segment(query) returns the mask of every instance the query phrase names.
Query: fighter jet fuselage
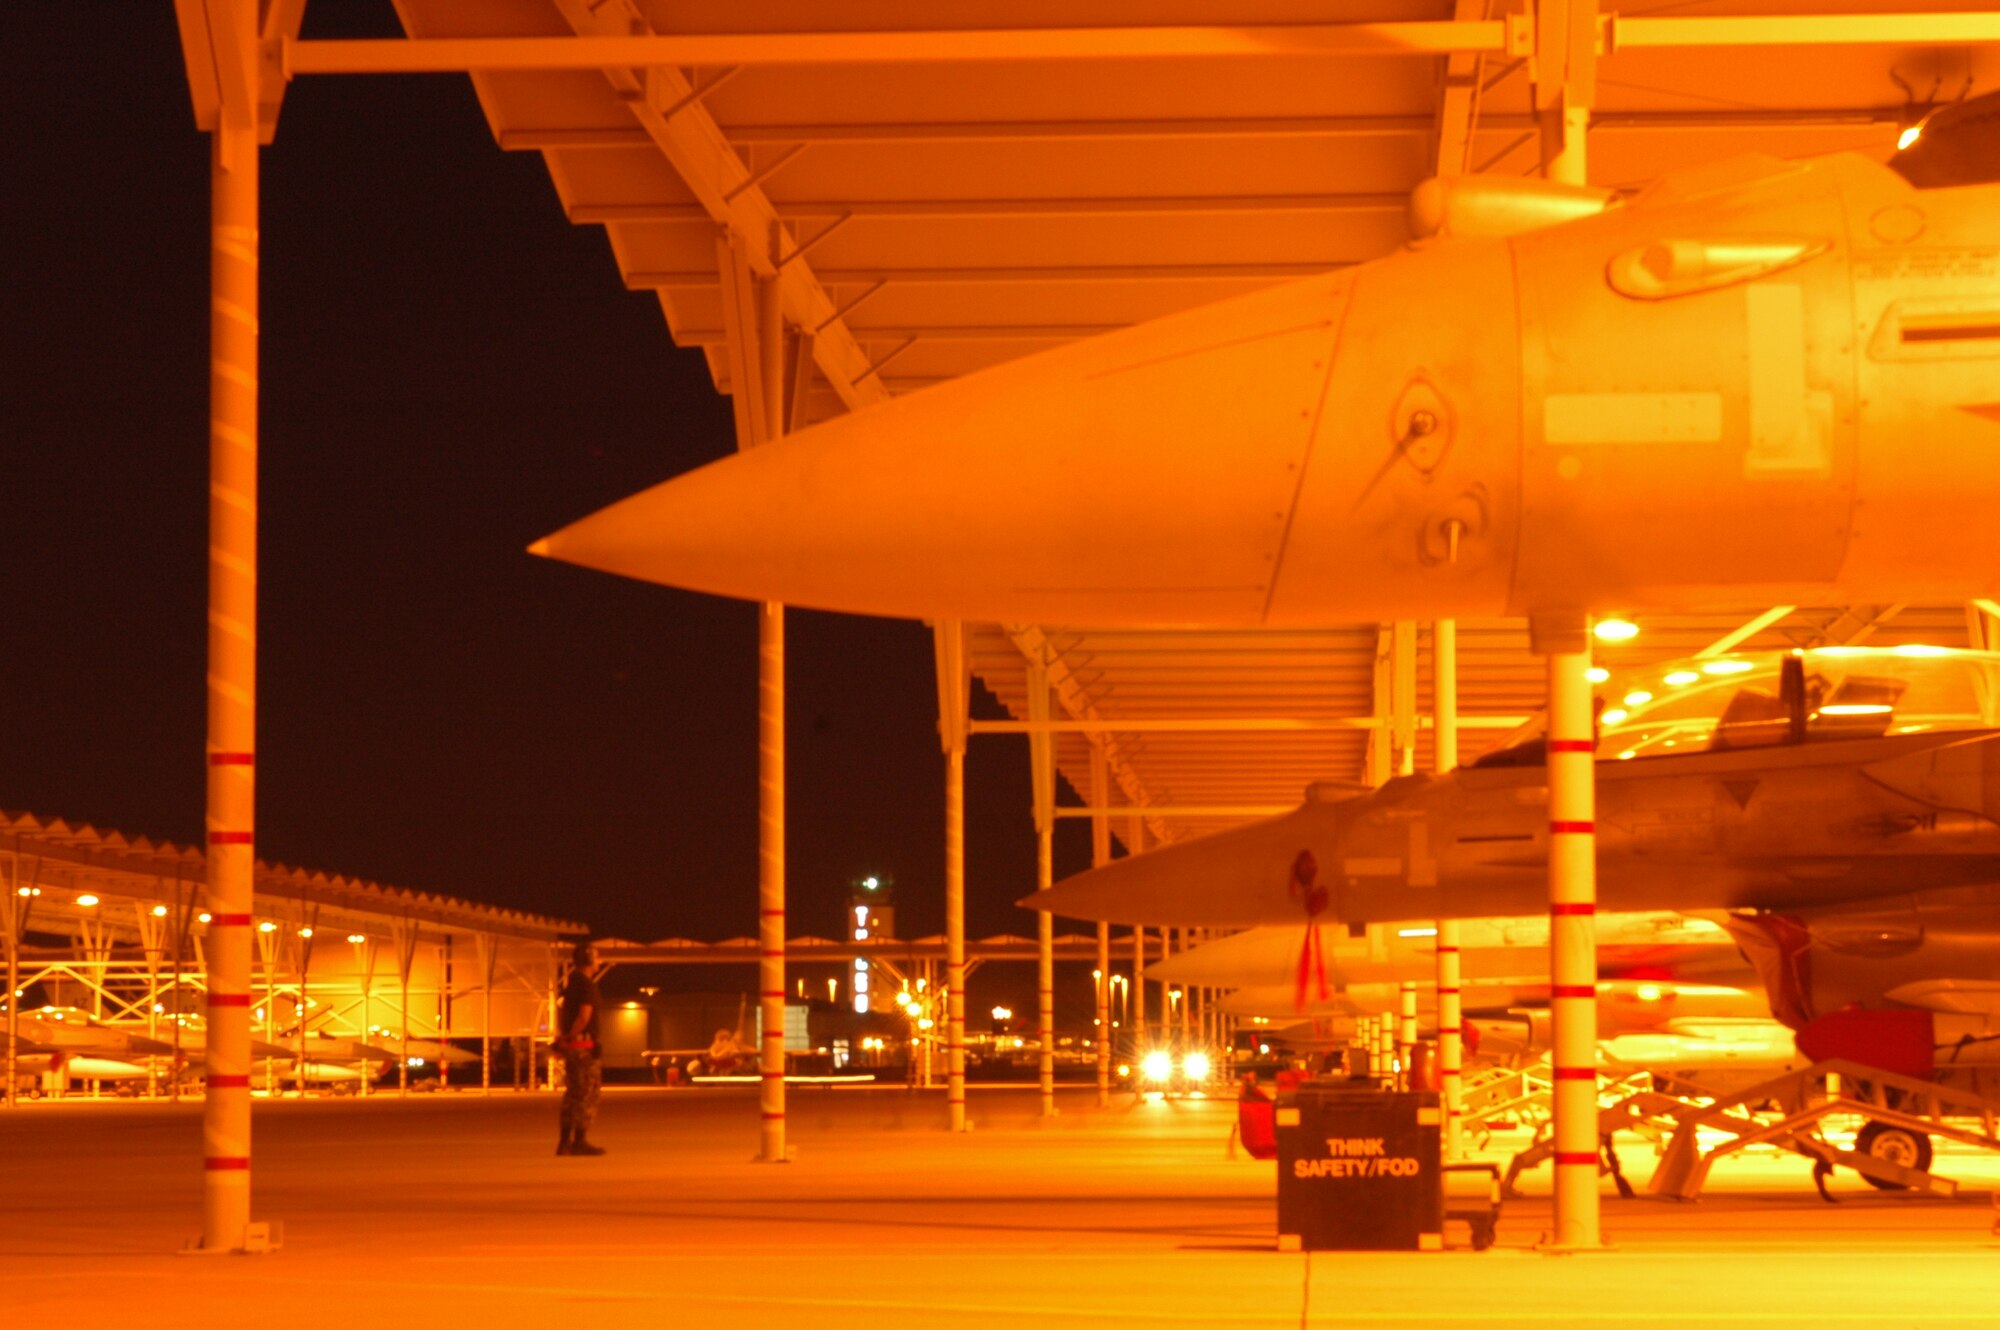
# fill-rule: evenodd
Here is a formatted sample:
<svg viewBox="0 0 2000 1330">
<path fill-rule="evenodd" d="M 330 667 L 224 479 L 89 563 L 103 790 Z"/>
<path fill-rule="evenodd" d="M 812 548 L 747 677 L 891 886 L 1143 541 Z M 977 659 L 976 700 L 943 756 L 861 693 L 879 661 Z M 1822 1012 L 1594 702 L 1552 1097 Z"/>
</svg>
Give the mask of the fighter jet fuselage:
<svg viewBox="0 0 2000 1330">
<path fill-rule="evenodd" d="M 2000 592 L 2000 525 L 1990 520 L 2000 469 L 2000 184 L 1921 188 L 1867 156 L 1843 154 L 1798 163 L 1750 156 L 1667 178 L 1590 216 L 1516 234 L 1464 234 L 1444 208 L 1442 230 L 1388 257 L 1065 346 L 834 420 L 664 483 L 555 534 L 536 549 L 586 565 L 719 594 L 865 613 L 972 621 L 1200 626 L 1308 626 L 1392 618 L 1984 597 Z"/>
<path fill-rule="evenodd" d="M 1608 911 L 1784 909 L 2000 879 L 2000 732 L 1969 734 L 1920 733 L 1834 743 L 1598 762 L 1596 823 L 1600 906 Z M 1405 776 L 1366 796 L 1309 800 L 1295 812 L 1097 868 L 1034 898 L 1034 905 L 1066 915 L 1124 923 L 1231 927 L 1297 921 L 1320 914 L 1348 925 L 1420 918 L 1521 915 L 1546 907 L 1549 828 L 1545 767 L 1501 764 L 1463 768 L 1441 777 Z"/>
</svg>

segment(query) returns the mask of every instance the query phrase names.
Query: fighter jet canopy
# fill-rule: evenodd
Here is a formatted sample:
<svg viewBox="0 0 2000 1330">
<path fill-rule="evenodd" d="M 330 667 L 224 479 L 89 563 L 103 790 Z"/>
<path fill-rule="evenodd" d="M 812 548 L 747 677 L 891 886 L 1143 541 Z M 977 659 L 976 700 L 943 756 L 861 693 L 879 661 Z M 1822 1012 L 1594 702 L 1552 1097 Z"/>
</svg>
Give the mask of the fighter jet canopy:
<svg viewBox="0 0 2000 1330">
<path fill-rule="evenodd" d="M 1834 646 L 1799 651 L 1752 653 L 1687 659 L 1613 673 L 1597 686 L 1598 760 L 1622 760 L 1933 731 L 1979 730 L 2000 727 L 2000 654 L 1920 645 L 1885 648 Z M 1537 718 L 1473 764 L 1485 767 L 1540 765 L 1544 762 L 1542 721 Z"/>
</svg>

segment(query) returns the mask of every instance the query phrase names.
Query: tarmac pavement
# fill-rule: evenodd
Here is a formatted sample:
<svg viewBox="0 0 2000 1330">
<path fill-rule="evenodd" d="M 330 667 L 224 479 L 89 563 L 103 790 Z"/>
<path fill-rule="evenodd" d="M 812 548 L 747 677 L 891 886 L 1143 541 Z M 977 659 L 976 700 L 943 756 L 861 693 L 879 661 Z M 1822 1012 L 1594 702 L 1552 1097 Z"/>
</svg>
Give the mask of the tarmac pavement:
<svg viewBox="0 0 2000 1330">
<path fill-rule="evenodd" d="M 1233 1105 L 1216 1101 L 1118 1102 L 1098 1111 L 1093 1090 L 1063 1090 L 1059 1118 L 1039 1120 L 1032 1089 L 974 1089 L 971 1133 L 950 1136 L 941 1095 L 892 1089 L 793 1089 L 790 1164 L 757 1164 L 755 1091 L 611 1088 L 594 1136 L 611 1151 L 602 1159 L 556 1158 L 554 1096 L 460 1091 L 366 1100 L 257 1101 L 254 1217 L 283 1223 L 283 1249 L 265 1257 L 175 1255 L 199 1227 L 199 1106 L 106 1101 L 26 1104 L 0 1115 L 0 1306 L 5 1324 L 92 1327 L 330 1326 L 447 1323 L 497 1330 L 515 1326 L 874 1327 L 914 1325 L 1183 1326 L 1759 1325 L 2000 1326 L 2000 1247 L 1992 1198 L 2000 1161 L 1943 1153 L 1935 1169 L 1967 1185 L 1958 1200 L 1886 1195 L 1838 1174 L 1832 1207 L 1818 1199 L 1804 1160 L 1764 1155 L 1724 1163 L 1697 1204 L 1643 1199 L 1652 1148 L 1634 1140 L 1620 1149 L 1642 1199 L 1605 1198 L 1608 1252 L 1552 1258 L 1534 1249 L 1549 1223 L 1546 1167 L 1503 1212 L 1496 1248 L 1431 1254 L 1277 1253 L 1273 1166 L 1228 1152 Z"/>
</svg>

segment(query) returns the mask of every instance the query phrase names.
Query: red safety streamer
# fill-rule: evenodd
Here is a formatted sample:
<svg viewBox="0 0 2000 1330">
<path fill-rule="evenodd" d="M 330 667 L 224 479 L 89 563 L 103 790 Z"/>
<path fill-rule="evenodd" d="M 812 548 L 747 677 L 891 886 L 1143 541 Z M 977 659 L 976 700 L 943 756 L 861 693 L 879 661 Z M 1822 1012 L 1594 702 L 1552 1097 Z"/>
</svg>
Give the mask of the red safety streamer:
<svg viewBox="0 0 2000 1330">
<path fill-rule="evenodd" d="M 1329 894 L 1325 887 L 1316 885 L 1317 863 L 1309 850 L 1302 850 L 1294 860 L 1289 890 L 1292 897 L 1302 902 L 1306 915 L 1306 925 L 1298 965 L 1295 990 L 1295 1009 L 1303 1013 L 1308 1005 L 1311 982 L 1316 978 L 1319 1001 L 1326 1001 L 1331 995 L 1326 969 L 1325 952 L 1317 920 L 1328 904 Z"/>
</svg>

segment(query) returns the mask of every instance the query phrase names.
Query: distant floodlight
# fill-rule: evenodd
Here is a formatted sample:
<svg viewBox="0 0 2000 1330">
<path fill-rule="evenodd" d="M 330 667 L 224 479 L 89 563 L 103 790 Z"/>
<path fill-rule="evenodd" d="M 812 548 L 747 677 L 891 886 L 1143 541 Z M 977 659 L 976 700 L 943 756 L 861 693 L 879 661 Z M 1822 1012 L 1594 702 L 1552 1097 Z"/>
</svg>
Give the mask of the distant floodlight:
<svg viewBox="0 0 2000 1330">
<path fill-rule="evenodd" d="M 365 935 L 360 933 L 352 933 L 347 936 L 347 941 L 353 944 L 359 945 L 365 943 L 367 940 Z"/>
<path fill-rule="evenodd" d="M 164 905 L 155 905 L 150 912 L 154 918 L 165 917 L 168 912 Z"/>
<path fill-rule="evenodd" d="M 201 912 L 197 917 L 200 924 L 210 924 L 212 916 L 207 912 Z"/>
<path fill-rule="evenodd" d="M 96 895 L 88 894 L 78 895 L 74 903 L 80 907 L 93 907 L 99 904 L 99 899 Z"/>
<path fill-rule="evenodd" d="M 1593 666 L 1588 669 L 1587 674 L 1588 681 L 1592 683 L 1602 683 L 1608 680 L 1610 676 L 1610 670 L 1600 666 Z"/>
<path fill-rule="evenodd" d="M 258 924 L 258 931 L 267 934 L 274 932 L 276 929 L 276 923 L 269 921 L 265 921 Z"/>
<path fill-rule="evenodd" d="M 1638 635 L 1640 627 L 1631 621 L 1619 619 L 1606 619 L 1596 624 L 1593 631 L 1598 640 L 1614 643 L 1629 641 Z"/>
<path fill-rule="evenodd" d="M 1184 1057 L 1182 1064 L 1183 1075 L 1189 1080 L 1198 1082 L 1206 1080 L 1210 1072 L 1210 1061 L 1207 1055 L 1201 1052 L 1191 1052 Z"/>
<path fill-rule="evenodd" d="M 1145 1055 L 1141 1063 L 1141 1072 L 1146 1080 L 1162 1084 L 1172 1078 L 1173 1062 L 1171 1054 L 1164 1050 L 1155 1050 Z"/>
<path fill-rule="evenodd" d="M 1897 146 L 1898 151 L 1906 150 L 1918 141 L 1922 134 L 1922 125 L 1919 123 L 1906 128 L 1898 135 Z"/>
</svg>

